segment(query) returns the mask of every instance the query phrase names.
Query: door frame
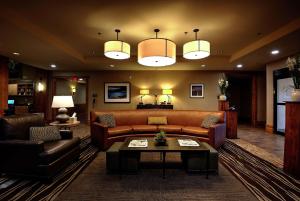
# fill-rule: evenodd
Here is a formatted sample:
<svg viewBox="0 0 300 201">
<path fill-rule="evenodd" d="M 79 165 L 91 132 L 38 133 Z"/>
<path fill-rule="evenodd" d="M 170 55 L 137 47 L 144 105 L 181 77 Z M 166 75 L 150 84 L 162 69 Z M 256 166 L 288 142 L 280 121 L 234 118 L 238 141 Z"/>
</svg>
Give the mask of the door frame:
<svg viewBox="0 0 300 201">
<path fill-rule="evenodd" d="M 282 79 L 289 78 L 291 77 L 289 72 L 289 68 L 285 67 L 287 68 L 284 68 L 276 70 L 273 71 L 273 106 L 273 132 L 277 134 L 283 135 L 286 133 L 278 131 L 277 130 L 277 105 L 285 105 L 285 103 L 277 103 L 277 80 Z"/>
</svg>

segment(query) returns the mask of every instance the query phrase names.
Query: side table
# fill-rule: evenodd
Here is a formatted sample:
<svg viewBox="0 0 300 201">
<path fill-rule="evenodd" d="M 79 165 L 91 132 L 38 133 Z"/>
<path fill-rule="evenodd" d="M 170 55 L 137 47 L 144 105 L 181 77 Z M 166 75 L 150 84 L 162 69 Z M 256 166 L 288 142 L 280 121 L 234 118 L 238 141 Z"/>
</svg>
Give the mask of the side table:
<svg viewBox="0 0 300 201">
<path fill-rule="evenodd" d="M 72 122 L 68 121 L 65 123 L 61 123 L 57 121 L 53 121 L 55 122 L 52 122 L 48 125 L 55 126 L 59 127 L 59 129 L 71 130 L 72 127 L 75 127 L 79 125 L 80 123 L 80 121 L 78 121 Z"/>
</svg>

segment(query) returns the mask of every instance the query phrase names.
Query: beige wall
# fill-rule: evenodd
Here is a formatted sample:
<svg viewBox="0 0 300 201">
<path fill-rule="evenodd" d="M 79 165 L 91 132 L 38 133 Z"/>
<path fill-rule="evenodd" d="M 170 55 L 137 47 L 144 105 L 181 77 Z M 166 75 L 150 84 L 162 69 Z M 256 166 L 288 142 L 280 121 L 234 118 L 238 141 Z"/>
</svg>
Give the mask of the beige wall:
<svg viewBox="0 0 300 201">
<path fill-rule="evenodd" d="M 173 89 L 172 102 L 174 106 L 174 109 L 187 109 L 214 110 L 218 109 L 217 95 L 220 93 L 217 85 L 217 81 L 219 77 L 219 72 L 189 71 L 99 71 L 97 72 L 70 73 L 66 72 L 55 72 L 53 76 L 70 76 L 74 75 L 81 76 L 89 76 L 89 110 L 92 110 L 92 94 L 96 93 L 98 95 L 96 103 L 95 109 L 135 109 L 140 100 L 139 91 L 142 88 L 149 88 L 151 94 L 161 94 L 161 88 L 169 88 Z M 122 104 L 104 103 L 104 82 L 131 82 L 131 103 L 127 104 Z M 204 83 L 204 98 L 190 98 L 189 90 L 190 88 L 190 83 Z M 154 103 L 154 96 L 145 96 L 143 99 L 144 103 Z M 160 95 L 159 100 L 160 101 L 168 100 L 166 96 Z"/>
<path fill-rule="evenodd" d="M 273 71 L 279 69 L 283 68 L 287 65 L 285 65 L 286 59 L 284 59 L 273 63 L 267 64 L 266 69 L 266 124 L 269 126 L 273 126 L 273 116 L 274 118 L 273 108 L 274 104 L 273 97 L 274 90 L 273 85 Z"/>
</svg>

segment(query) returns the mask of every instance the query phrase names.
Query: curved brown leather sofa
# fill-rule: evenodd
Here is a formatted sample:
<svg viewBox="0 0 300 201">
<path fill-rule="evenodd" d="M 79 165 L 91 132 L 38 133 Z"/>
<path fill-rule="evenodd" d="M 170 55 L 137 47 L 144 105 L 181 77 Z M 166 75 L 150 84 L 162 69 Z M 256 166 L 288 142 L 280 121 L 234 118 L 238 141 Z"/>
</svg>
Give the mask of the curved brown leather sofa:
<svg viewBox="0 0 300 201">
<path fill-rule="evenodd" d="M 124 141 L 126 137 L 138 136 L 145 137 L 154 136 L 158 131 L 163 130 L 166 132 L 168 137 L 188 136 L 192 136 L 197 138 L 201 141 L 207 142 L 216 149 L 223 144 L 226 134 L 225 113 L 222 111 L 211 112 L 194 110 L 120 110 L 116 111 L 90 111 L 91 133 L 92 142 L 100 147 L 100 149 L 105 150 L 111 146 L 113 142 L 120 141 Z M 214 114 L 219 116 L 219 122 L 208 129 L 200 127 L 203 119 L 207 114 Z M 109 128 L 102 123 L 98 122 L 98 116 L 102 114 L 113 114 L 116 122 L 116 127 L 112 128 Z M 148 125 L 148 116 L 157 117 L 163 116 L 167 118 L 168 125 Z"/>
</svg>

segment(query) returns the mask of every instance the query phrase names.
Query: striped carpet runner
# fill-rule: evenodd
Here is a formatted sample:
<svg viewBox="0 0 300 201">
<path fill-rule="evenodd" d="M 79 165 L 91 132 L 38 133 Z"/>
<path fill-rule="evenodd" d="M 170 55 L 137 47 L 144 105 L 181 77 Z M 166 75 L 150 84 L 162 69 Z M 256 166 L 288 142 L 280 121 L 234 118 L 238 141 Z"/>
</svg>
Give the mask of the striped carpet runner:
<svg viewBox="0 0 300 201">
<path fill-rule="evenodd" d="M 16 179 L 8 177 L 0 177 L 0 200 L 7 201 L 7 200 L 14 201 L 21 200 L 19 201 L 40 200 L 45 200 L 46 201 L 53 200 L 66 188 L 95 157 L 99 149 L 91 145 L 90 138 L 85 138 L 81 140 L 81 152 L 79 160 L 73 163 L 60 173 L 56 175 L 51 184 L 45 184 L 41 182 L 37 181 L 21 179 Z"/>
<path fill-rule="evenodd" d="M 234 143 L 226 139 L 225 145 L 219 150 L 219 157 L 222 164 L 235 176 L 261 201 L 300 201 L 300 181 L 295 179 L 291 177 L 285 173 L 281 169 L 266 161 L 246 151 L 242 148 Z"/>
</svg>

